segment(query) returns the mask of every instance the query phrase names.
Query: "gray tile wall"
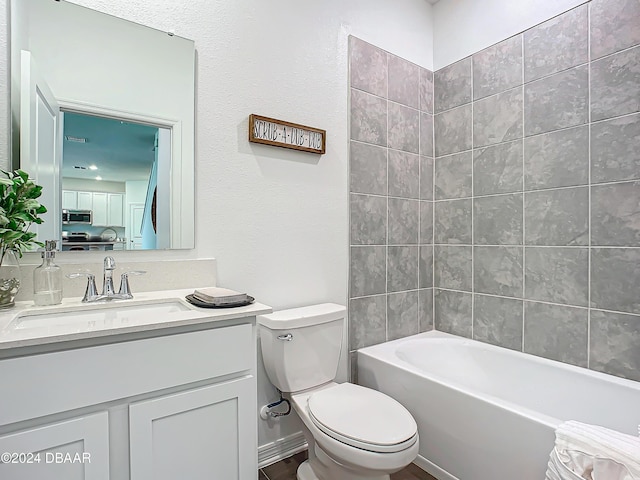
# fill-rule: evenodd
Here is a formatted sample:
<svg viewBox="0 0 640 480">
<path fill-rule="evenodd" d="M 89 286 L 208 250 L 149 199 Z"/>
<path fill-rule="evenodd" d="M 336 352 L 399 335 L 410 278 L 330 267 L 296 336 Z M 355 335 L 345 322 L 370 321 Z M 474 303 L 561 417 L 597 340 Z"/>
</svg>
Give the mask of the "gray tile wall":
<svg viewBox="0 0 640 480">
<path fill-rule="evenodd" d="M 594 0 L 434 73 L 435 142 L 434 195 L 434 328 L 501 346 L 640 381 L 640 2 L 636 0 Z M 368 216 L 367 233 L 381 239 L 384 231 L 374 215 Z M 352 347 L 385 339 L 371 327 L 364 342 L 359 332 Z M 372 186 L 383 186 L 383 177 L 369 173 L 360 180 Z M 354 118 L 377 118 L 376 112 L 366 115 L 355 111 Z M 373 292 L 377 277 L 371 275 L 368 281 Z M 377 130 L 373 121 L 368 131 Z M 358 229 L 352 238 L 359 239 Z"/>
<path fill-rule="evenodd" d="M 433 154 L 433 132 L 434 84 L 433 73 L 354 37 L 350 37 L 350 258 L 349 331 L 351 352 L 363 347 L 433 329 L 433 197 L 434 193 Z M 435 185 L 436 196 L 471 195 L 471 156 L 468 152 L 450 160 L 450 173 L 442 169 Z M 466 176 L 457 180 L 454 174 L 462 163 L 466 169 Z"/>
</svg>

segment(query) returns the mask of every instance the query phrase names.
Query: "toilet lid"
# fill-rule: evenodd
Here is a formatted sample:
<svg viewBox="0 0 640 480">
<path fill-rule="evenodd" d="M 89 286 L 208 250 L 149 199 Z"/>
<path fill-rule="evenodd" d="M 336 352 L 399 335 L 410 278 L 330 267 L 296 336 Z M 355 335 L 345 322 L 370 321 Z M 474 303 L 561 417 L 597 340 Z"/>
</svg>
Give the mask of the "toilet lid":
<svg viewBox="0 0 640 480">
<path fill-rule="evenodd" d="M 314 393 L 309 399 L 308 406 L 311 419 L 324 433 L 344 443 L 367 450 L 379 452 L 391 452 L 404 450 L 415 443 L 417 435 L 417 425 L 411 414 L 398 402 L 385 394 L 371 389 L 348 383 L 344 383 Z"/>
</svg>

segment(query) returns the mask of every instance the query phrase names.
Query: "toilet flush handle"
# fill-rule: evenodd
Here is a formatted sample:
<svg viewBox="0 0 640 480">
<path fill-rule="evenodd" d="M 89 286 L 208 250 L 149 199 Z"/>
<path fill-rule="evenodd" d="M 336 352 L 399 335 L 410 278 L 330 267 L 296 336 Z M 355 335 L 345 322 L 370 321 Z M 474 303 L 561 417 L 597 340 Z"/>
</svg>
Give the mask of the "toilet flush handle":
<svg viewBox="0 0 640 480">
<path fill-rule="evenodd" d="M 278 335 L 277 339 L 284 341 L 292 341 L 293 339 L 293 335 L 290 333 L 289 333 L 282 335 Z"/>
</svg>

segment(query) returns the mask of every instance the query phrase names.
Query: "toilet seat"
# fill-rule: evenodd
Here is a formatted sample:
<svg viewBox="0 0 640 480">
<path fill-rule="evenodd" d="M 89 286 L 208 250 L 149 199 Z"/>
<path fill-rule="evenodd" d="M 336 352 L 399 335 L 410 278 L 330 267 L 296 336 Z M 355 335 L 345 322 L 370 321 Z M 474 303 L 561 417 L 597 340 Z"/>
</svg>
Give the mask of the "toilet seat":
<svg viewBox="0 0 640 480">
<path fill-rule="evenodd" d="M 417 440 L 417 426 L 411 414 L 399 403 L 387 395 L 371 389 L 348 383 L 343 383 L 315 392 L 309 397 L 308 404 L 309 416 L 315 426 L 325 434 L 342 443 L 367 451 L 383 453 L 399 452 L 410 448 Z"/>
</svg>

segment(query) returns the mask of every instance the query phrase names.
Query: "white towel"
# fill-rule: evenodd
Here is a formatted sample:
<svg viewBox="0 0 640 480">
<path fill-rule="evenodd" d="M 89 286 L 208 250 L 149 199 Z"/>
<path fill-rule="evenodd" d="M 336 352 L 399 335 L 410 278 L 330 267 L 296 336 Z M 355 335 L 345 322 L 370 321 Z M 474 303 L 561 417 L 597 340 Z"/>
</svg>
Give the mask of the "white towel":
<svg viewBox="0 0 640 480">
<path fill-rule="evenodd" d="M 247 301 L 248 297 L 246 293 L 242 293 L 229 289 L 217 287 L 211 287 L 205 288 L 196 289 L 193 294 L 197 299 L 207 303 L 218 304 L 222 305 L 224 304 L 244 302 Z"/>
<path fill-rule="evenodd" d="M 574 421 L 562 423 L 556 430 L 556 442 L 555 447 L 551 454 L 547 472 L 547 480 L 574 480 L 578 479 L 599 480 L 640 480 L 640 438 L 625 434 L 599 426 L 589 425 Z"/>
</svg>

